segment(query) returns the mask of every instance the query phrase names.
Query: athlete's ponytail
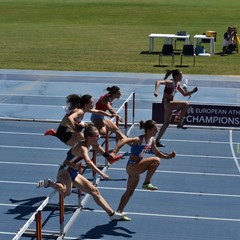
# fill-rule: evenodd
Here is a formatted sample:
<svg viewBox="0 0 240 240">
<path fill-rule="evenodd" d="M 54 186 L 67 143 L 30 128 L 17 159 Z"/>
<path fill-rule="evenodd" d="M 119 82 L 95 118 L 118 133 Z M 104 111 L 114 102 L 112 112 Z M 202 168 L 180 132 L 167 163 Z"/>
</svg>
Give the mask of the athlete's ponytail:
<svg viewBox="0 0 240 240">
<path fill-rule="evenodd" d="M 157 123 L 153 120 L 147 120 L 146 122 L 142 120 L 140 122 L 140 129 L 144 129 L 146 133 L 147 130 L 151 130 Z"/>
<path fill-rule="evenodd" d="M 104 90 L 107 90 L 110 95 L 115 94 L 119 91 L 120 91 L 120 88 L 117 86 L 115 85 L 111 87 L 108 87 Z"/>
<path fill-rule="evenodd" d="M 175 79 L 175 76 L 179 75 L 180 73 L 179 69 L 171 70 L 168 69 L 166 72 L 164 79 L 165 80 L 172 74 L 173 79 Z"/>
</svg>

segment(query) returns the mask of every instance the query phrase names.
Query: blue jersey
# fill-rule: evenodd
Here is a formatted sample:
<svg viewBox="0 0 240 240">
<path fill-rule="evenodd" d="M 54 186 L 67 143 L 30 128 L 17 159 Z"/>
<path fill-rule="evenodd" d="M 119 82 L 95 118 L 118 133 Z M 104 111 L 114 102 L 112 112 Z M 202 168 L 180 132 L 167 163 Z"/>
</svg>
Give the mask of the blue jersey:
<svg viewBox="0 0 240 240">
<path fill-rule="evenodd" d="M 150 138 L 148 143 L 145 142 L 145 136 L 143 135 L 141 136 L 139 136 L 143 138 L 142 144 L 140 145 L 132 145 L 131 148 L 131 153 L 132 155 L 137 156 L 141 158 L 143 158 L 145 154 L 149 152 L 152 148 L 152 144 L 154 139 L 154 137 L 152 137 Z"/>
<path fill-rule="evenodd" d="M 71 177 L 72 181 L 74 181 L 76 177 L 79 173 L 79 170 L 78 169 L 74 169 L 63 163 L 60 167 L 59 170 L 62 170 L 63 169 L 68 171 Z M 84 158 L 80 157 L 76 157 L 72 154 L 71 149 L 67 152 L 67 156 L 66 160 L 72 163 L 76 164 L 80 162 Z"/>
</svg>

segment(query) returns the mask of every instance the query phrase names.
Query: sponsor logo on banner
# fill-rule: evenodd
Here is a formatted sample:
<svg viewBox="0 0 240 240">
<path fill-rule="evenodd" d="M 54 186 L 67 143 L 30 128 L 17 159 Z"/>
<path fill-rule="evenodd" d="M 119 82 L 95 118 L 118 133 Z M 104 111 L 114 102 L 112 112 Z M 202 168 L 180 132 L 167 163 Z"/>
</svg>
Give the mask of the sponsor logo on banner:
<svg viewBox="0 0 240 240">
<path fill-rule="evenodd" d="M 198 105 L 191 104 L 189 107 L 184 119 L 184 124 L 189 125 L 209 126 L 230 127 L 240 127 L 240 107 L 238 106 L 229 106 L 207 105 Z M 153 103 L 152 112 L 152 119 L 156 121 L 158 123 L 163 123 L 164 115 L 164 107 L 162 103 Z M 176 123 L 176 117 L 173 116 L 171 123 Z M 179 116 L 179 111 L 178 114 Z"/>
</svg>

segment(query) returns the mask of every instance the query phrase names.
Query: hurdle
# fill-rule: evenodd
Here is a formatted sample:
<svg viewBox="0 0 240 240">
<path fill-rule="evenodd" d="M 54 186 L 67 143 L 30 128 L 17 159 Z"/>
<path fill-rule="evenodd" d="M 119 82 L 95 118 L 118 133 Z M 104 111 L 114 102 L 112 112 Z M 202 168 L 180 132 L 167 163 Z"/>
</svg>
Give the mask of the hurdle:
<svg viewBox="0 0 240 240">
<path fill-rule="evenodd" d="M 130 128 L 134 127 L 135 121 L 135 102 L 136 98 L 135 96 L 135 92 L 132 92 L 128 97 L 122 104 L 116 112 L 119 114 L 124 108 L 124 123 L 125 135 L 128 136 L 129 131 L 127 131 L 129 125 L 130 127 Z M 105 152 L 109 152 L 110 151 L 109 144 L 109 137 L 112 133 L 113 132 L 109 133 L 108 129 L 106 129 L 106 133 L 105 140 L 102 145 L 102 146 L 105 145 Z M 129 102 L 132 98 L 132 123 L 129 123 L 128 119 L 129 113 Z M 116 124 L 119 128 L 120 123 L 119 122 L 119 118 L 117 115 L 116 120 Z M 108 166 L 108 162 L 109 161 L 105 160 L 105 166 Z M 113 121 L 114 119 L 115 118 L 110 119 Z M 117 137 L 116 140 L 117 142 Z"/>
<path fill-rule="evenodd" d="M 136 102 L 135 92 L 131 92 L 131 93 L 128 97 L 122 104 L 116 112 L 118 114 L 124 109 L 124 124 L 125 135 L 128 136 L 127 133 L 128 126 L 134 125 L 135 119 L 135 100 Z M 129 123 L 128 119 L 129 113 L 128 115 L 129 109 L 129 102 L 132 98 L 132 123 Z M 119 128 L 119 125 L 123 125 L 119 122 L 119 118 L 117 115 L 116 120 L 116 124 Z M 108 146 L 107 148 L 106 146 L 106 152 L 110 151 L 109 150 Z M 113 121 L 115 117 L 110 120 Z M 117 137 L 116 140 L 117 142 Z M 111 136 L 111 133 L 110 134 Z"/>
<path fill-rule="evenodd" d="M 15 237 L 14 240 L 20 239 L 21 236 L 31 237 L 35 236 L 36 238 L 36 240 L 42 240 L 42 237 L 47 238 L 56 239 L 60 236 L 63 235 L 64 227 L 64 214 L 65 210 L 64 205 L 64 198 L 63 196 L 59 194 L 59 231 L 55 231 L 45 230 L 43 232 L 42 225 L 42 212 L 44 208 L 45 207 L 48 205 L 48 201 L 46 202 L 46 206 L 43 201 L 41 209 L 40 207 L 39 207 L 28 221 L 33 220 L 31 221 L 32 223 L 35 219 L 36 225 L 36 230 L 34 229 L 29 229 L 28 227 L 31 225 L 27 225 L 25 224 L 27 228 L 25 228 L 23 227 L 18 233 Z M 54 191 L 54 195 L 56 192 L 57 191 Z M 46 198 L 45 202 L 47 200 Z"/>
<path fill-rule="evenodd" d="M 29 232 L 31 236 L 32 235 L 31 232 L 33 231 L 26 231 L 33 222 L 34 221 L 36 221 L 36 238 L 37 240 L 41 240 L 42 238 L 42 225 L 41 227 L 42 222 L 41 213 L 44 208 L 48 204 L 50 199 L 55 195 L 56 191 L 53 191 L 43 202 L 32 215 L 29 219 L 24 225 L 21 229 L 19 229 L 17 233 L 13 239 L 11 240 L 17 240 L 21 238 L 21 236 L 25 233 L 27 236 Z"/>
<path fill-rule="evenodd" d="M 31 237 L 35 236 L 37 240 L 42 240 L 42 237 L 46 238 L 57 239 L 62 239 L 73 223 L 80 212 L 82 211 L 83 205 L 85 205 L 90 195 L 87 194 L 84 199 L 81 200 L 82 193 L 78 189 L 78 204 L 75 206 L 66 206 L 64 203 L 64 196 L 59 193 L 59 204 L 50 204 L 49 202 L 51 198 L 55 195 L 57 191 L 55 189 L 43 202 L 36 210 L 22 228 L 20 229 L 12 240 L 19 240 L 22 236 Z M 54 209 L 59 210 L 59 231 L 55 231 L 45 230 L 42 229 L 42 210 L 47 206 Z M 65 209 L 75 210 L 73 215 L 66 226 L 64 226 L 64 219 Z M 97 179 L 96 174 L 97 173 L 93 173 L 94 178 L 93 179 L 93 185 L 97 185 L 100 180 L 100 178 Z M 30 225 L 35 221 L 36 223 L 35 229 L 29 229 Z M 96 165 L 96 153 L 97 152 L 93 151 L 93 160 Z M 82 173 L 82 166 L 80 162 L 79 167 L 79 172 Z"/>
<path fill-rule="evenodd" d="M 97 165 L 96 161 L 97 159 L 96 158 L 97 154 L 95 150 L 93 150 L 93 156 L 92 160 L 95 165 Z M 92 172 L 93 178 L 93 185 L 96 185 L 96 180 L 97 176 L 95 171 Z"/>
<path fill-rule="evenodd" d="M 135 92 L 132 92 L 129 96 L 123 103 L 117 111 L 118 115 L 120 112 L 124 107 L 124 116 L 125 120 L 124 123 L 125 135 L 127 135 L 127 130 L 128 126 L 134 124 L 135 120 L 135 100 L 136 102 Z M 133 123 L 129 124 L 128 119 L 129 103 L 129 102 L 132 98 L 133 103 L 132 106 L 132 122 Z M 119 120 L 117 117 L 117 121 L 116 123 L 118 127 L 119 124 Z"/>
<path fill-rule="evenodd" d="M 77 217 L 81 212 L 87 201 L 90 196 L 89 194 L 86 194 L 84 198 L 81 200 L 82 193 L 78 189 L 78 204 L 69 208 L 74 209 L 75 210 L 72 216 L 65 227 L 64 224 L 64 214 L 67 207 L 64 203 L 64 197 L 59 193 L 59 200 L 58 207 L 54 206 L 54 204 L 51 205 L 49 202 L 51 198 L 56 194 L 56 189 L 48 196 L 32 215 L 28 221 L 24 225 L 21 229 L 20 228 L 13 239 L 13 240 L 17 240 L 24 236 L 36 237 L 36 240 L 42 240 L 42 238 L 63 239 Z M 59 231 L 51 231 L 42 229 L 42 211 L 47 205 L 51 208 L 59 209 Z M 135 112 L 135 94 L 133 91 L 128 98 L 124 102 L 118 110 L 117 113 L 119 113 L 124 107 L 125 111 L 124 113 L 125 119 L 124 125 L 125 133 L 127 133 L 127 129 L 129 125 L 128 120 L 128 115 L 129 107 L 128 102 L 133 98 L 132 117 L 132 124 L 134 124 Z M 42 122 L 59 123 L 59 120 L 41 119 L 36 119 L 4 118 L 0 118 L 0 120 L 16 121 L 31 122 Z M 105 141 L 105 151 L 108 152 L 109 150 L 109 134 L 107 130 Z M 93 184 L 97 186 L 100 180 L 100 177 L 97 178 L 96 172 L 93 171 Z M 95 165 L 97 164 L 96 159 L 97 154 L 93 149 L 93 155 L 92 160 Z M 102 172 L 106 172 L 109 166 L 107 160 L 105 160 L 105 165 Z M 30 225 L 35 221 L 36 223 L 35 230 L 29 229 Z M 82 173 L 82 166 L 80 162 L 79 167 L 79 172 Z M 116 123 L 119 124 L 119 120 L 120 119 L 116 118 Z"/>
<path fill-rule="evenodd" d="M 87 194 L 82 200 L 81 198 L 82 194 L 79 189 L 77 194 L 78 198 L 78 204 L 75 206 L 66 206 L 64 203 L 64 199 L 63 195 L 59 194 L 59 204 L 53 204 L 49 203 L 50 199 L 54 196 L 57 191 L 55 189 L 43 202 L 36 210 L 22 228 L 18 230 L 13 240 L 19 240 L 22 236 L 31 237 L 35 236 L 37 240 L 42 240 L 42 237 L 46 238 L 57 239 L 63 239 L 65 235 L 70 228 L 73 223 L 82 210 L 83 207 L 86 203 L 90 195 Z M 42 229 L 42 210 L 47 206 L 53 209 L 59 210 L 59 231 L 55 231 L 45 230 Z M 64 227 L 64 217 L 65 209 L 75 210 L 73 215 L 66 225 Z M 96 172 L 93 171 L 93 184 L 96 185 L 99 183 L 101 177 L 97 178 Z M 93 150 L 93 155 L 92 160 L 96 166 L 96 155 L 97 155 L 95 150 Z M 35 229 L 29 229 L 30 225 L 35 221 L 36 223 Z M 80 162 L 79 167 L 79 173 L 82 174 L 82 165 Z M 106 165 L 102 171 L 106 172 L 108 165 Z M 108 144 L 107 145 L 108 148 Z"/>
</svg>

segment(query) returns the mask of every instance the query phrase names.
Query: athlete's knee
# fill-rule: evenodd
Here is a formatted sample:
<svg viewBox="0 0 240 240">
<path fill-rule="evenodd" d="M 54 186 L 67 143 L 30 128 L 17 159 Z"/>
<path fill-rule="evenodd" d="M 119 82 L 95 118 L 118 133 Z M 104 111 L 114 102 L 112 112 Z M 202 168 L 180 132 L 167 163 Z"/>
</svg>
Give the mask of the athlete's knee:
<svg viewBox="0 0 240 240">
<path fill-rule="evenodd" d="M 61 183 L 62 182 L 58 182 L 57 181 L 56 186 L 58 189 L 61 195 L 64 195 L 62 196 L 66 197 L 71 195 L 71 190 L 68 189 L 65 184 Z"/>
<path fill-rule="evenodd" d="M 94 196 L 100 196 L 101 195 L 99 191 L 95 186 L 91 191 L 91 195 Z"/>
<path fill-rule="evenodd" d="M 160 158 L 156 157 L 153 157 L 152 160 L 152 165 L 157 166 L 161 165 L 160 164 Z"/>
<path fill-rule="evenodd" d="M 105 129 L 102 128 L 98 130 L 100 135 L 106 135 L 106 133 Z"/>
<path fill-rule="evenodd" d="M 65 190 L 66 191 L 62 191 L 62 195 L 65 197 L 67 197 L 71 195 L 71 191 Z"/>
</svg>

